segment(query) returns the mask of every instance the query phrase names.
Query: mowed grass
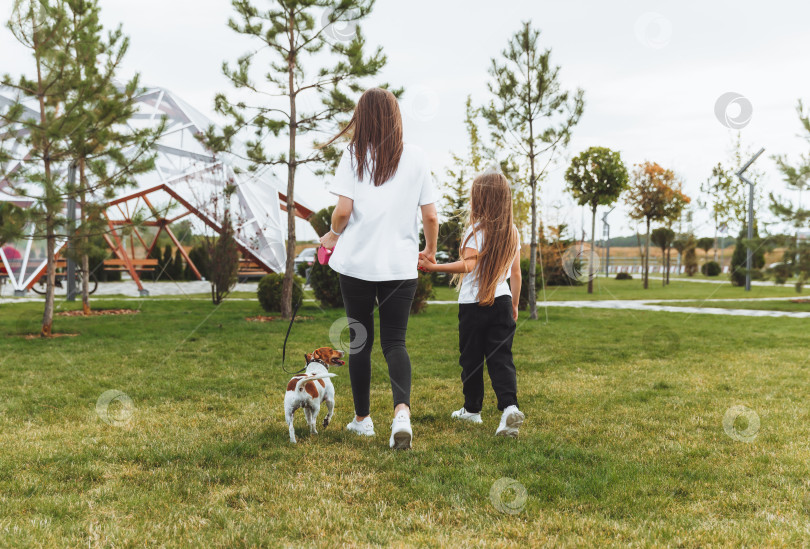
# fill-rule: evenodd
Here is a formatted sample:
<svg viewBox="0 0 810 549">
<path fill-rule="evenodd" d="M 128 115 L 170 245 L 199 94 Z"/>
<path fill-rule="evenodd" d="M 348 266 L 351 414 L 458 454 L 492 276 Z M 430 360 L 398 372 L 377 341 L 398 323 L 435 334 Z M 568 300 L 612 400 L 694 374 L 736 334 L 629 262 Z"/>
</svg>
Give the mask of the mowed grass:
<svg viewBox="0 0 810 549">
<path fill-rule="evenodd" d="M 451 421 L 449 413 L 462 405 L 457 358 L 457 306 L 433 305 L 410 321 L 409 348 L 414 366 L 413 399 L 414 450 L 400 453 L 387 449 L 392 404 L 386 365 L 377 344 L 373 356 L 372 412 L 378 436 L 362 440 L 342 430 L 353 414 L 348 369 L 336 369 L 337 406 L 334 424 L 310 437 L 301 412 L 297 417 L 299 444 L 290 446 L 281 406 L 288 375 L 280 370 L 281 344 L 287 323 L 247 323 L 245 317 L 262 313 L 253 302 L 146 301 L 104 301 L 103 307 L 140 307 L 134 316 L 56 319 L 55 331 L 80 333 L 78 337 L 42 341 L 9 335 L 35 328 L 40 304 L 0 305 L 0 446 L 0 543 L 4 546 L 198 546 L 353 546 L 724 545 L 800 545 L 810 537 L 810 461 L 807 321 L 561 308 L 549 309 L 547 323 L 520 318 L 514 345 L 521 407 L 528 417 L 518 440 L 494 438 L 498 415 L 488 382 L 483 427 Z M 330 343 L 329 329 L 344 313 L 305 303 L 300 314 L 311 318 L 295 324 L 289 346 L 290 368 L 301 368 L 303 353 Z M 751 443 L 734 440 L 723 428 L 724 413 L 734 405 L 748 406 L 762 421 Z M 494 500 L 515 507 L 515 515 L 499 511 L 489 493 L 501 478 L 515 479 L 526 491 L 525 505 L 514 500 L 514 489 Z M 100 396 L 107 390 L 120 390 L 131 398 L 133 410 L 114 402 L 106 413 L 121 424 L 107 424 L 95 410 Z M 741 418 L 733 425 L 744 432 L 749 428 Z"/>
</svg>

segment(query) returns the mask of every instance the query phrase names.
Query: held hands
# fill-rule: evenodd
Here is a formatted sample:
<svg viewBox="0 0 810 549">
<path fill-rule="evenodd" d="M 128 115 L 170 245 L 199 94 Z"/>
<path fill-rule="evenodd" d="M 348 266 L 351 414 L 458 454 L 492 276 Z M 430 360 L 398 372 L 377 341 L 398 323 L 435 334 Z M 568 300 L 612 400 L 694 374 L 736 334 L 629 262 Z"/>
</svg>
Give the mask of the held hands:
<svg viewBox="0 0 810 549">
<path fill-rule="evenodd" d="M 417 268 L 421 271 L 426 272 L 431 272 L 435 269 L 436 263 L 435 256 L 435 252 L 429 252 L 425 250 L 419 253 L 418 264 Z"/>
<path fill-rule="evenodd" d="M 328 231 L 325 235 L 321 237 L 320 242 L 323 247 L 329 249 L 333 249 L 337 242 L 339 237 L 330 231 Z"/>
</svg>

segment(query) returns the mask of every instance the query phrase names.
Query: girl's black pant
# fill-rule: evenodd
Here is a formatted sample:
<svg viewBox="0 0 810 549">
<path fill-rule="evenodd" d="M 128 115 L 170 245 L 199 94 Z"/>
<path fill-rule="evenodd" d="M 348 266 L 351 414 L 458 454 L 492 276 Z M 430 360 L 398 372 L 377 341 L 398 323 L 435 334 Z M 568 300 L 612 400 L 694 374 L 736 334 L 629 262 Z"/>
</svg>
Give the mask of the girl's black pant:
<svg viewBox="0 0 810 549">
<path fill-rule="evenodd" d="M 410 310 L 417 286 L 417 279 L 376 282 L 340 275 L 340 286 L 350 330 L 351 344 L 349 352 L 349 371 L 356 416 L 368 416 L 370 411 L 371 352 L 374 340 L 374 310 L 379 309 L 381 346 L 387 365 L 392 388 L 394 406 L 403 403 L 410 407 L 411 379 L 411 363 L 406 347 L 406 334 Z"/>
<path fill-rule="evenodd" d="M 471 413 L 479 413 L 482 408 L 484 392 L 483 370 L 485 362 L 497 401 L 497 408 L 502 411 L 510 405 L 517 405 L 517 388 L 516 373 L 511 350 L 516 324 L 513 318 L 511 296 L 505 295 L 496 298 L 491 306 L 480 306 L 476 303 L 468 304 L 459 304 L 459 342 L 461 375 L 465 400 L 464 408 Z"/>
</svg>

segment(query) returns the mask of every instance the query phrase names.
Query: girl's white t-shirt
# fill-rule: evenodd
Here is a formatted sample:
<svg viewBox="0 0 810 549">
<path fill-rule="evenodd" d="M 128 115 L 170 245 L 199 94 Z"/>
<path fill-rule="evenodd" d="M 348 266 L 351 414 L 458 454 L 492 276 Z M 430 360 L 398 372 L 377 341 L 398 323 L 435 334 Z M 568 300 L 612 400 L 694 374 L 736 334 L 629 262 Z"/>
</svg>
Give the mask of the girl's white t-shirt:
<svg viewBox="0 0 810 549">
<path fill-rule="evenodd" d="M 331 193 L 353 199 L 353 209 L 348 223 L 337 243 L 328 265 L 338 273 L 368 281 L 404 280 L 417 278 L 417 268 L 419 248 L 419 224 L 421 217 L 420 206 L 438 202 L 439 196 L 430 169 L 427 156 L 420 148 L 405 143 L 397 170 L 393 176 L 379 187 L 375 187 L 370 174 L 364 173 L 363 181 L 357 180 L 356 165 L 353 156 L 347 147 L 342 156 L 329 189 Z"/>
<path fill-rule="evenodd" d="M 478 275 L 476 266 L 470 273 L 466 274 L 462 280 L 459 292 L 458 303 L 478 303 Z M 464 248 L 471 248 L 479 251 L 483 248 L 484 240 L 484 234 L 483 230 L 477 230 L 477 225 L 474 227 L 469 227 L 465 233 L 461 241 Z M 505 295 L 512 296 L 507 280 L 510 274 L 511 263 L 505 272 L 502 279 L 497 285 L 494 297 Z M 518 235 L 518 255 L 520 252 L 520 242 L 519 233 L 516 226 L 513 226 Z M 476 229 L 475 233 L 468 241 L 467 239 L 472 233 L 474 228 Z"/>
</svg>

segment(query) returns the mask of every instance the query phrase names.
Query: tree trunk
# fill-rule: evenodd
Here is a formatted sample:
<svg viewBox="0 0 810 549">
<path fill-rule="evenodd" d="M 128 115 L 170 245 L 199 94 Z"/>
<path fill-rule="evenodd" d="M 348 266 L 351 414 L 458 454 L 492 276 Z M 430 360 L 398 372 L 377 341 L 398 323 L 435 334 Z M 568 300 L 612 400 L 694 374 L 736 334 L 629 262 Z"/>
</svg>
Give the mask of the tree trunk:
<svg viewBox="0 0 810 549">
<path fill-rule="evenodd" d="M 595 244 L 595 228 L 596 210 L 596 206 L 593 206 L 592 211 L 591 243 L 588 273 L 589 274 L 588 281 L 588 293 L 591 294 L 593 293 L 593 279 L 595 275 L 593 267 L 594 266 Z"/>
<path fill-rule="evenodd" d="M 89 302 L 89 289 L 90 281 L 89 258 L 87 252 L 89 242 L 89 238 L 86 234 L 86 224 L 89 221 L 85 218 L 86 210 L 86 196 L 85 191 L 86 187 L 85 170 L 85 160 L 81 158 L 79 164 L 80 185 L 79 194 L 80 218 L 82 222 L 80 226 L 85 225 L 81 232 L 80 239 L 82 251 L 81 262 L 82 298 L 82 306 L 84 315 L 90 315 L 91 309 Z"/>
<path fill-rule="evenodd" d="M 650 218 L 647 218 L 646 223 L 646 239 L 645 246 L 644 269 L 644 281 L 643 288 L 648 290 L 649 282 L 649 261 L 650 239 Z"/>
<path fill-rule="evenodd" d="M 534 179 L 534 163 L 532 158 L 531 165 L 531 191 L 532 195 L 531 208 L 531 221 L 532 231 L 530 243 L 530 253 L 528 291 L 528 298 L 530 315 L 530 319 L 537 320 L 537 309 L 536 288 L 535 284 L 536 278 L 537 248 L 537 227 L 536 204 L 536 183 Z"/>
<path fill-rule="evenodd" d="M 47 266 L 46 271 L 46 288 L 45 305 L 41 330 L 41 337 L 46 338 L 51 336 L 54 310 L 55 278 L 55 237 L 52 217 L 50 215 L 46 217 Z"/>
<path fill-rule="evenodd" d="M 670 281 L 670 275 L 671 253 L 671 245 L 667 248 L 666 255 L 666 284 L 669 285 Z"/>
<path fill-rule="evenodd" d="M 294 263 L 296 239 L 295 226 L 295 216 L 294 187 L 296 168 L 296 138 L 297 126 L 296 109 L 295 72 L 297 51 L 295 47 L 295 12 L 289 11 L 288 34 L 290 46 L 288 57 L 288 89 L 290 105 L 289 139 L 288 154 L 287 213 L 288 229 L 287 233 L 285 274 L 282 288 L 281 315 L 285 320 L 292 317 L 292 298 L 294 279 Z"/>
</svg>

